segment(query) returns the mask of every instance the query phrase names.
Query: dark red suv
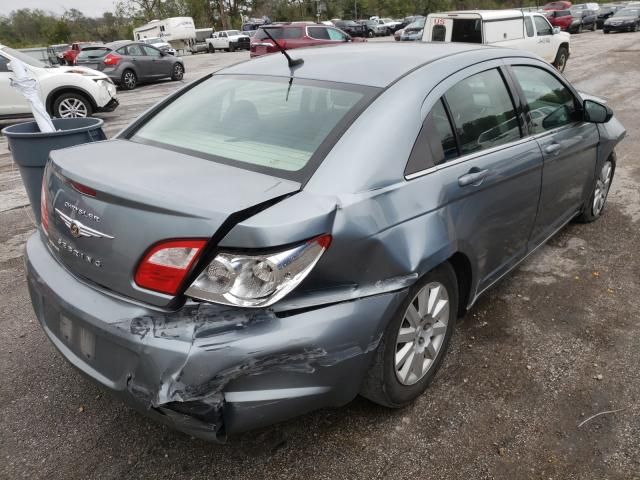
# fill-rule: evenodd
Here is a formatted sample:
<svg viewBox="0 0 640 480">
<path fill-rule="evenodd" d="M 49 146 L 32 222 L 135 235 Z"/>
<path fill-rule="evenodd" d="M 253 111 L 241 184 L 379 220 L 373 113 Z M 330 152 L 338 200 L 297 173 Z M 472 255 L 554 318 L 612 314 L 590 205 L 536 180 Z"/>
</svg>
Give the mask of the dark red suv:
<svg viewBox="0 0 640 480">
<path fill-rule="evenodd" d="M 364 39 L 358 38 L 353 38 L 349 35 L 336 27 L 312 23 L 294 23 L 273 25 L 266 27 L 273 38 L 278 42 L 280 46 L 288 50 L 297 48 L 331 44 L 339 44 L 354 41 L 365 41 Z M 261 27 L 251 39 L 250 46 L 250 56 L 254 57 L 270 53 L 278 52 L 279 50 Z"/>
<path fill-rule="evenodd" d="M 573 20 L 573 16 L 570 10 L 555 10 L 553 11 L 546 11 L 544 12 L 547 18 L 553 27 L 558 27 L 564 31 L 570 30 Z"/>
</svg>

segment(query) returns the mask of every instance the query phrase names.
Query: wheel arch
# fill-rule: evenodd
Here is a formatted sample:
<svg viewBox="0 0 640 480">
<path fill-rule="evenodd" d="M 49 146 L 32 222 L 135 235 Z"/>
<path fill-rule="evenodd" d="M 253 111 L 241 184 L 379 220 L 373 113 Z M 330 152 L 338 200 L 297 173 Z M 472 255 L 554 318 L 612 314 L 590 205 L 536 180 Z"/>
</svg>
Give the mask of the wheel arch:
<svg viewBox="0 0 640 480">
<path fill-rule="evenodd" d="M 51 116 L 53 113 L 53 106 L 57 98 L 61 95 L 68 93 L 73 93 L 80 94 L 86 98 L 90 102 L 91 106 L 94 111 L 98 109 L 98 107 L 93 96 L 89 92 L 84 89 L 80 87 L 74 86 L 63 86 L 57 88 L 53 90 L 49 93 L 45 102 L 45 105 L 48 112 Z"/>
</svg>

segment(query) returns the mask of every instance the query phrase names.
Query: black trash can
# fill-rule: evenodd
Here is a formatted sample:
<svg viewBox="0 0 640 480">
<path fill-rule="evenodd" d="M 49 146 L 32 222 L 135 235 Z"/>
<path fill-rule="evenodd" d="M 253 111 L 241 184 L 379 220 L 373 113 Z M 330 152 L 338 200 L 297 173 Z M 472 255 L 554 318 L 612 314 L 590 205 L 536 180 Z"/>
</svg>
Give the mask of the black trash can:
<svg viewBox="0 0 640 480">
<path fill-rule="evenodd" d="M 106 140 L 106 136 L 102 130 L 103 120 L 98 118 L 69 118 L 67 119 L 52 119 L 56 132 L 42 133 L 35 121 L 8 126 L 0 132 L 7 137 L 9 146 L 14 160 L 18 167 L 32 207 L 37 223 L 40 224 L 40 200 L 42 179 L 44 170 L 50 151 L 91 142 Z"/>
</svg>

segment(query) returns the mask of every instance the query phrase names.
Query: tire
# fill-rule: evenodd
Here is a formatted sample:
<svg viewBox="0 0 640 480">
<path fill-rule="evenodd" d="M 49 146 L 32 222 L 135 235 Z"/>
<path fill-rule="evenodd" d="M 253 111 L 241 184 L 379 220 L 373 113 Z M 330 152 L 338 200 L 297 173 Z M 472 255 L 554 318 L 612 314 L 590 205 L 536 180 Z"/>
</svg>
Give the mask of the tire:
<svg viewBox="0 0 640 480">
<path fill-rule="evenodd" d="M 603 33 L 605 34 L 609 34 L 610 32 L 609 30 L 603 29 Z"/>
<path fill-rule="evenodd" d="M 373 31 L 371 30 L 370 29 L 367 33 L 368 38 L 373 38 L 375 36 Z"/>
<path fill-rule="evenodd" d="M 93 108 L 91 103 L 86 96 L 80 93 L 71 92 L 69 93 L 63 93 L 56 98 L 53 104 L 53 115 L 58 118 L 79 118 L 90 117 L 93 113 Z"/>
<path fill-rule="evenodd" d="M 635 24 L 633 30 L 633 32 L 638 32 L 639 26 L 638 28 L 638 24 Z"/>
<path fill-rule="evenodd" d="M 595 23 L 594 22 L 592 26 L 592 30 L 594 33 L 597 29 L 597 24 Z"/>
<path fill-rule="evenodd" d="M 583 207 L 583 211 L 575 220 L 581 223 L 589 223 L 598 219 L 603 213 L 608 195 L 615 171 L 615 155 L 611 155 L 603 164 L 597 178 L 592 192 L 587 202 Z"/>
<path fill-rule="evenodd" d="M 434 377 L 446 353 L 456 323 L 459 297 L 455 272 L 449 263 L 444 263 L 425 275 L 409 289 L 408 293 L 386 328 L 361 388 L 360 395 L 378 404 L 391 408 L 400 408 L 409 404 L 424 392 Z M 446 298 L 448 302 L 434 319 L 431 315 Z M 432 295 L 439 295 L 433 303 L 433 307 L 429 313 L 427 298 Z M 422 360 L 422 365 L 416 364 L 421 375 L 415 374 L 413 358 Z M 414 329 L 408 318 L 414 318 L 415 325 L 426 322 L 421 328 Z M 399 341 L 400 330 L 404 331 L 406 342 Z M 426 297 L 422 297 L 421 303 L 417 295 L 424 291 L 428 292 Z M 421 319 L 417 316 L 424 309 L 428 312 Z M 399 355 L 404 356 L 404 361 L 395 362 Z M 400 353 L 406 350 L 407 354 Z"/>
<path fill-rule="evenodd" d="M 566 47 L 560 47 L 558 50 L 555 61 L 554 61 L 553 65 L 558 71 L 562 73 L 565 69 L 568 58 L 569 53 Z"/>
<path fill-rule="evenodd" d="M 577 29 L 577 33 L 579 34 L 583 32 L 583 25 L 581 24 L 580 23 Z"/>
<path fill-rule="evenodd" d="M 132 90 L 136 88 L 137 84 L 137 76 L 135 72 L 131 69 L 127 69 L 122 73 L 120 85 L 122 89 L 127 90 Z"/>
<path fill-rule="evenodd" d="M 171 79 L 174 81 L 179 81 L 183 79 L 184 75 L 184 67 L 181 63 L 177 62 L 176 62 L 173 67 Z"/>
<path fill-rule="evenodd" d="M 211 53 L 215 53 L 215 49 L 210 43 L 208 46 L 208 52 Z"/>
</svg>

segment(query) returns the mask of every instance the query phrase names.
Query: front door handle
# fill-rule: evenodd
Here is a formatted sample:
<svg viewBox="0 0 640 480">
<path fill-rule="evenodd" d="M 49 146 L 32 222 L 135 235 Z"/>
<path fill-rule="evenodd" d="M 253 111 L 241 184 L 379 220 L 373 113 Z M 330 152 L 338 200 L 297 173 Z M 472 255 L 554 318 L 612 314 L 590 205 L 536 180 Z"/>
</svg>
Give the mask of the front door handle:
<svg viewBox="0 0 640 480">
<path fill-rule="evenodd" d="M 458 182 L 459 186 L 463 187 L 469 185 L 478 186 L 482 183 L 489 173 L 489 169 L 481 170 L 473 170 L 468 173 L 463 175 L 458 178 Z"/>
<path fill-rule="evenodd" d="M 544 147 L 545 154 L 546 153 L 550 154 L 558 152 L 562 147 L 561 146 L 559 143 L 553 143 Z"/>
</svg>

